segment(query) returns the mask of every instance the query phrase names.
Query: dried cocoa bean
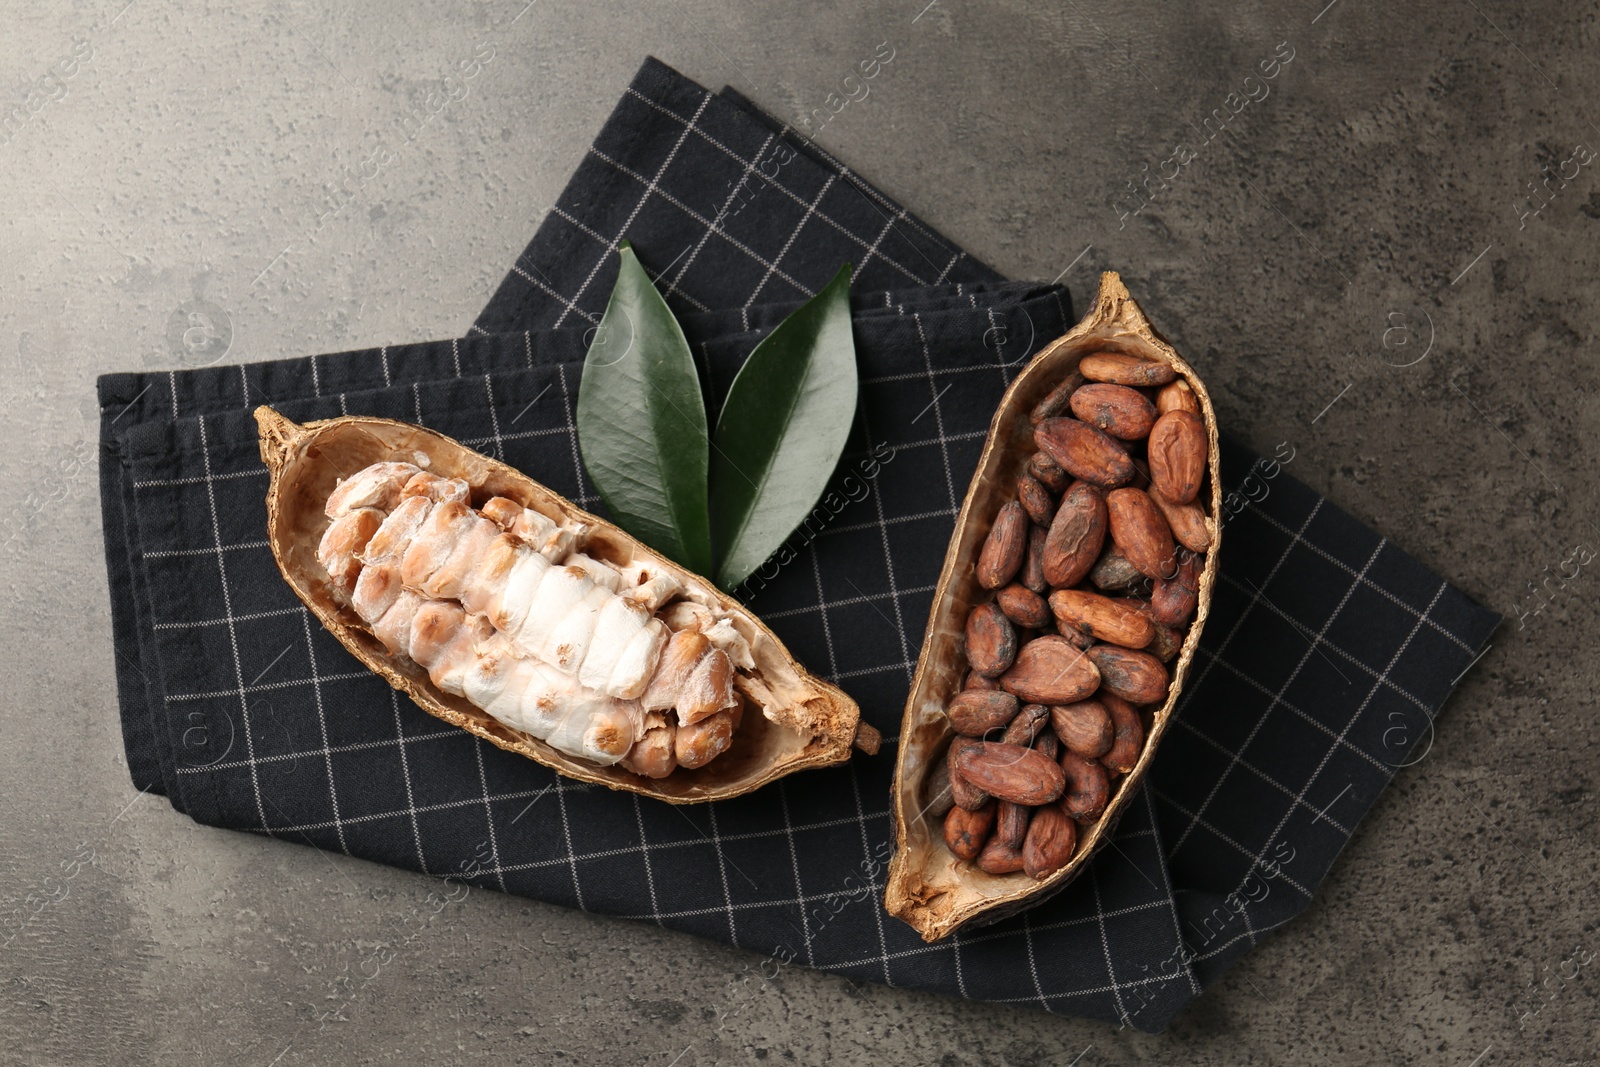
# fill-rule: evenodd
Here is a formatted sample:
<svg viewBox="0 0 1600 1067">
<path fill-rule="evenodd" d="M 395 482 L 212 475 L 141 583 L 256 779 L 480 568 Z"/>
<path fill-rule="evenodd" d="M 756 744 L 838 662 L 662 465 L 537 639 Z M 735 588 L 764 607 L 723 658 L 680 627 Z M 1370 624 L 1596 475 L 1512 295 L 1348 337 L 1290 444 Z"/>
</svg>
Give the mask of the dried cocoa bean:
<svg viewBox="0 0 1600 1067">
<path fill-rule="evenodd" d="M 1121 552 L 1113 542 L 1103 552 L 1088 574 L 1089 581 L 1103 591 L 1111 592 L 1124 590 L 1141 581 L 1145 577 Z"/>
<path fill-rule="evenodd" d="M 1004 691 L 966 690 L 953 697 L 946 709 L 952 730 L 963 736 L 981 738 L 993 731 L 1002 730 L 1017 714 L 1019 703 L 1015 696 Z"/>
<path fill-rule="evenodd" d="M 1023 706 L 1007 727 L 1000 740 L 1005 743 L 1030 747 L 1050 720 L 1050 710 L 1046 705 L 1030 704 Z"/>
<path fill-rule="evenodd" d="M 1163 664 L 1151 654 L 1102 644 L 1086 650 L 1083 655 L 1093 661 L 1099 673 L 1103 690 L 1134 703 L 1143 704 L 1161 703 L 1166 698 L 1169 676 Z"/>
<path fill-rule="evenodd" d="M 1072 418 L 1051 418 L 1035 427 L 1035 439 L 1039 446 L 1059 467 L 1075 477 L 1105 488 L 1126 485 L 1135 477 L 1136 469 L 1128 453 L 1114 439 L 1082 421 Z"/>
<path fill-rule="evenodd" d="M 1001 841 L 1011 848 L 1020 849 L 1025 838 L 1032 811 L 1029 807 L 1001 800 L 998 805 L 994 839 Z"/>
<path fill-rule="evenodd" d="M 1079 419 L 1116 438 L 1130 441 L 1143 439 L 1148 435 L 1158 415 L 1156 407 L 1146 396 L 1127 386 L 1097 383 L 1082 386 L 1072 394 L 1070 404 L 1072 411 Z"/>
<path fill-rule="evenodd" d="M 1153 485 L 1146 492 L 1166 520 L 1173 535 L 1178 542 L 1193 552 L 1206 552 L 1209 548 L 1211 540 L 1210 526 L 1203 509 L 1197 501 L 1186 504 L 1173 503 Z"/>
<path fill-rule="evenodd" d="M 1164 663 L 1170 662 L 1181 651 L 1184 635 L 1180 630 L 1174 627 L 1155 623 L 1153 628 L 1154 632 L 1151 642 L 1145 649 Z"/>
<path fill-rule="evenodd" d="M 977 857 L 976 864 L 978 868 L 991 875 L 1000 875 L 1024 870 L 1024 865 L 1022 849 L 1009 846 L 995 837 L 991 838 Z"/>
<path fill-rule="evenodd" d="M 1054 707 L 1050 711 L 1054 733 L 1068 750 L 1090 759 L 1100 758 L 1110 751 L 1115 736 L 1112 720 L 1104 704 L 1092 699 Z"/>
<path fill-rule="evenodd" d="M 1179 378 L 1160 388 L 1156 396 L 1155 405 L 1159 413 L 1163 414 L 1172 410 L 1185 410 L 1197 415 L 1201 414 L 1200 404 L 1188 382 Z"/>
<path fill-rule="evenodd" d="M 1150 616 L 1155 622 L 1173 626 L 1187 624 L 1195 612 L 1198 602 L 1199 575 L 1205 558 L 1186 551 L 1180 553 L 1174 575 L 1170 578 L 1157 579 L 1152 592 L 1150 604 Z"/>
<path fill-rule="evenodd" d="M 933 818 L 942 819 L 955 804 L 951 784 L 948 754 L 945 759 L 939 761 L 926 779 L 924 787 L 924 812 Z"/>
<path fill-rule="evenodd" d="M 997 604 L 988 602 L 974 608 L 968 618 L 966 629 L 966 653 L 970 666 L 978 673 L 993 677 L 1003 674 L 1015 660 L 1018 648 L 1016 631 Z"/>
<path fill-rule="evenodd" d="M 1113 694 L 1103 693 L 1100 698 L 1112 720 L 1115 738 L 1111 747 L 1101 759 L 1103 765 L 1119 774 L 1130 773 L 1138 760 L 1143 748 L 1145 733 L 1143 723 L 1137 709 L 1121 698 Z"/>
<path fill-rule="evenodd" d="M 1060 761 L 1068 784 L 1061 803 L 1063 810 L 1074 819 L 1087 821 L 1096 818 L 1104 812 L 1109 798 L 1109 784 L 1104 768 L 1093 760 L 1068 750 L 1062 754 Z"/>
<path fill-rule="evenodd" d="M 1044 597 L 1020 584 L 1013 584 L 1000 589 L 996 596 L 995 601 L 1010 619 L 1019 626 L 1034 628 L 1049 627 L 1053 621 L 1049 607 Z"/>
<path fill-rule="evenodd" d="M 1070 703 L 1089 696 L 1100 684 L 1099 672 L 1088 654 L 1094 650 L 1081 650 L 1060 635 L 1044 635 L 1030 642 L 1019 651 L 1012 667 L 1000 677 L 1002 687 L 1026 702 L 1050 705 Z"/>
<path fill-rule="evenodd" d="M 1072 480 L 1071 476 L 1043 451 L 1038 451 L 1031 457 L 1028 472 L 1054 493 L 1060 493 L 1066 489 Z"/>
<path fill-rule="evenodd" d="M 1171 531 L 1156 505 L 1144 491 L 1132 488 L 1113 490 L 1106 498 L 1108 525 L 1113 542 L 1122 554 L 1145 576 L 1154 579 L 1171 574 L 1175 549 Z"/>
<path fill-rule="evenodd" d="M 1043 880 L 1062 868 L 1071 860 L 1077 841 L 1077 825 L 1057 803 L 1037 809 L 1033 816 L 1023 846 L 1023 868 L 1028 875 L 1037 880 Z"/>
<path fill-rule="evenodd" d="M 1100 352 L 1085 357 L 1079 362 L 1078 371 L 1086 380 L 1137 387 L 1158 386 L 1172 382 L 1177 376 L 1176 370 L 1167 364 L 1112 352 Z"/>
<path fill-rule="evenodd" d="M 1073 483 L 1064 495 L 1045 540 L 1042 561 L 1044 578 L 1050 586 L 1058 588 L 1077 584 L 1088 572 L 1100 554 L 1108 528 L 1107 500 L 1099 488 L 1084 482 Z"/>
<path fill-rule="evenodd" d="M 992 742 L 980 742 L 963 747 L 956 755 L 953 770 L 962 778 L 998 799 L 1029 806 L 1048 803 L 1058 798 L 1065 786 L 1065 777 L 1058 763 L 1038 752 L 1021 746 Z"/>
<path fill-rule="evenodd" d="M 951 809 L 944 819 L 944 838 L 948 848 L 959 859 L 969 861 L 976 859 L 991 831 L 996 817 L 996 804 L 992 801 L 975 811 L 969 811 L 958 806 Z"/>
<path fill-rule="evenodd" d="M 1142 648 L 1149 643 L 1153 635 L 1152 621 L 1139 611 L 1100 594 L 1074 589 L 1059 589 L 1050 594 L 1048 605 L 1063 633 L 1070 627 L 1098 640 L 1129 648 Z"/>
<path fill-rule="evenodd" d="M 1030 423 L 1036 425 L 1045 419 L 1058 416 L 1067 410 L 1072 395 L 1084 382 L 1082 375 L 1076 372 L 1070 373 L 1041 400 L 1030 412 Z"/>
<path fill-rule="evenodd" d="M 1020 567 L 1027 549 L 1028 515 L 1019 502 L 1011 501 L 1001 508 L 980 553 L 976 568 L 979 584 L 986 589 L 997 589 L 1011 581 Z"/>
<path fill-rule="evenodd" d="M 998 679 L 985 676 L 974 670 L 968 672 L 963 688 L 965 690 L 1000 690 Z"/>
<path fill-rule="evenodd" d="M 957 736 L 951 742 L 947 755 L 947 760 L 950 770 L 951 793 L 955 805 L 969 811 L 979 810 L 990 798 L 987 793 L 980 788 L 965 780 L 960 774 L 956 764 L 957 757 L 964 748 L 979 743 L 974 739 Z"/>
<path fill-rule="evenodd" d="M 1017 491 L 1018 500 L 1032 521 L 1040 526 L 1048 528 L 1054 516 L 1055 504 L 1054 498 L 1046 486 L 1031 474 L 1025 473 L 1018 478 Z"/>
<path fill-rule="evenodd" d="M 1205 427 L 1200 417 L 1194 413 L 1179 409 L 1164 414 L 1157 420 L 1150 433 L 1147 444 L 1151 482 L 1170 500 L 1180 504 L 1192 502 L 1197 496 L 1205 471 L 1208 449 Z"/>
<path fill-rule="evenodd" d="M 1044 575 L 1043 560 L 1048 533 L 1047 529 L 1039 526 L 1032 526 L 1029 531 L 1028 550 L 1018 580 L 1020 584 L 1036 593 L 1042 594 L 1050 587 Z"/>
</svg>

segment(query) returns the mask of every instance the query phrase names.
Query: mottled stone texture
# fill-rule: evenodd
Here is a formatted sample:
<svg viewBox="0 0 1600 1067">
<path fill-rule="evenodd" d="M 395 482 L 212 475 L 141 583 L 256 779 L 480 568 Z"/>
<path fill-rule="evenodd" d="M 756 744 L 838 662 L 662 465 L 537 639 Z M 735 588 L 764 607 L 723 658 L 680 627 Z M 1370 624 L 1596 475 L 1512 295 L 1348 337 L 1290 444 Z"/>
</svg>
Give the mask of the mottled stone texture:
<svg viewBox="0 0 1600 1067">
<path fill-rule="evenodd" d="M 1600 164 L 1574 161 L 1575 146 L 1600 147 L 1600 25 L 1585 5 L 1442 0 L 1396 3 L 954 2 L 589 4 L 503 0 L 395 7 L 373 0 L 177 5 L 161 0 L 8 5 L 0 45 L 10 116 L 0 130 L 0 491 L 6 512 L 0 766 L 0 1062 L 33 1064 L 638 1063 L 1240 1064 L 1593 1062 L 1600 936 L 1596 928 L 1595 574 L 1531 594 L 1581 542 L 1600 547 L 1595 483 Z M 1293 472 L 1510 618 L 1442 715 L 1431 749 L 1379 802 L 1306 915 L 1278 931 L 1160 1037 L 788 971 L 769 984 L 740 951 L 481 891 L 432 916 L 427 879 L 270 840 L 202 828 L 129 788 L 120 752 L 94 478 L 92 377 L 102 370 L 265 359 L 461 333 L 488 297 L 647 51 L 707 84 L 733 83 L 780 117 L 807 115 L 883 40 L 895 61 L 824 128 L 820 142 L 980 256 L 1015 277 L 1065 278 L 1082 306 L 1100 269 L 1114 267 L 1209 382 L 1226 429 L 1262 449 L 1293 443 Z M 487 44 L 494 56 L 467 93 L 419 128 L 422 97 Z M 318 1030 L 316 1015 L 349 999 L 343 1020 Z M 212 330 L 183 337 L 199 307 Z"/>
</svg>

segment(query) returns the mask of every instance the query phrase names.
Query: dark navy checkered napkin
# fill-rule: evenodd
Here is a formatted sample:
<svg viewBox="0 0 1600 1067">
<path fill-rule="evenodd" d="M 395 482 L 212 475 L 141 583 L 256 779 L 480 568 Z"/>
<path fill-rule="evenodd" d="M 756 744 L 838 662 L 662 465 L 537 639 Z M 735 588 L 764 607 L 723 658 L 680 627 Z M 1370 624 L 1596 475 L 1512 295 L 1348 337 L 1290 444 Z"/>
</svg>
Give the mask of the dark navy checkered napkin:
<svg viewBox="0 0 1600 1067">
<path fill-rule="evenodd" d="M 1243 952 L 1299 912 L 1498 619 L 1292 478 L 1292 448 L 1264 460 L 1231 443 L 1223 456 L 1229 506 L 1222 582 L 1179 719 L 1113 844 L 1069 890 L 1026 915 L 930 946 L 881 909 L 895 736 L 944 548 L 998 398 L 1022 361 L 1073 322 L 1062 289 L 1005 282 L 870 186 L 734 95 L 713 95 L 652 60 L 636 77 L 552 212 L 466 338 L 256 365 L 102 377 L 102 493 L 122 717 L 133 780 L 201 822 L 283 838 L 584 909 L 648 920 L 819 969 L 970 998 L 1011 1002 L 1157 1030 Z M 264 539 L 264 477 L 249 409 L 267 401 L 299 421 L 356 412 L 418 421 L 501 457 L 588 507 L 598 504 L 579 467 L 572 415 L 587 327 L 603 310 L 620 238 L 629 238 L 679 311 L 714 397 L 764 330 L 851 260 L 863 391 L 856 435 L 837 477 L 868 486 L 745 594 L 803 662 L 846 688 L 890 740 L 880 756 L 794 777 L 737 801 L 680 809 L 572 782 L 432 719 L 359 665 L 311 619 L 277 574 Z"/>
</svg>

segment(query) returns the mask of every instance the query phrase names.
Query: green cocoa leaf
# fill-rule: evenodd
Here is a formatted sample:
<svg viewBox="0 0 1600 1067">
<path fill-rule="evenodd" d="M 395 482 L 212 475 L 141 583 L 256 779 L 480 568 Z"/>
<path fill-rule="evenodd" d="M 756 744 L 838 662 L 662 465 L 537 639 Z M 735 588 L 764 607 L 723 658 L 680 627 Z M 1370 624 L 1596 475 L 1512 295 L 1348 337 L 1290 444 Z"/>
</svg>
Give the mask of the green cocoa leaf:
<svg viewBox="0 0 1600 1067">
<path fill-rule="evenodd" d="M 731 385 L 714 433 L 711 466 L 712 531 L 719 560 L 716 577 L 722 589 L 734 590 L 779 547 L 809 514 L 824 491 L 841 456 L 855 416 L 858 380 L 849 304 L 850 265 L 846 264 L 819 294 L 784 319 L 751 353 Z"/>
<path fill-rule="evenodd" d="M 577 430 L 584 466 L 616 523 L 662 554 L 697 573 L 710 574 L 713 565 L 708 504 L 708 440 L 705 407 L 692 354 L 678 322 L 650 280 L 628 242 L 620 245 L 620 269 L 604 315 L 586 355 L 577 407 Z"/>
</svg>

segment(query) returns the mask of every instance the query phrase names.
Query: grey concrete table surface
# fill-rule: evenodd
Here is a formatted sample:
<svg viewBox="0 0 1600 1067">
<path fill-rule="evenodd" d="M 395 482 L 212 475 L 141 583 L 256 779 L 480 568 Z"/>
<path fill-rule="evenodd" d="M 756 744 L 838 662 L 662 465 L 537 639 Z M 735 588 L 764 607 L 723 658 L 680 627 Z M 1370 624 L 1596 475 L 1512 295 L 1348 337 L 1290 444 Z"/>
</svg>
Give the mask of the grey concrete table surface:
<svg viewBox="0 0 1600 1067">
<path fill-rule="evenodd" d="M 49 7 L 10 1 L 0 16 L 0 67 L 9 72 L 0 137 L 0 462 L 8 620 L 0 650 L 0 1061 L 23 1064 L 622 1063 L 1257 1064 L 1560 1064 L 1597 1062 L 1595 575 L 1549 581 L 1578 545 L 1600 546 L 1594 481 L 1600 236 L 1599 21 L 1587 5 L 1476 0 L 1135 3 L 919 0 L 849 4 L 480 0 L 396 7 L 370 0 L 177 6 L 168 0 L 83 0 Z M 869 96 L 828 124 L 820 142 L 978 255 L 1014 277 L 1063 278 L 1083 305 L 1100 269 L 1116 267 L 1209 381 L 1226 429 L 1262 448 L 1292 442 L 1297 475 L 1510 618 L 1445 710 L 1426 754 L 1383 795 L 1306 914 L 1273 935 L 1160 1035 L 877 987 L 792 968 L 765 983 L 748 954 L 645 926 L 477 891 L 405 942 L 335 1025 L 314 1025 L 352 968 L 423 904 L 429 879 L 304 847 L 201 827 L 130 788 L 121 752 L 94 473 L 94 374 L 183 362 L 182 308 L 202 298 L 226 313 L 230 363 L 461 334 L 535 227 L 644 55 L 651 52 L 708 85 L 733 84 L 782 118 L 810 113 L 881 40 L 897 52 Z M 495 56 L 484 75 L 333 217 L 320 221 L 330 190 L 385 130 L 484 42 Z M 1292 54 L 1268 83 L 1250 76 L 1273 54 Z"/>
</svg>

